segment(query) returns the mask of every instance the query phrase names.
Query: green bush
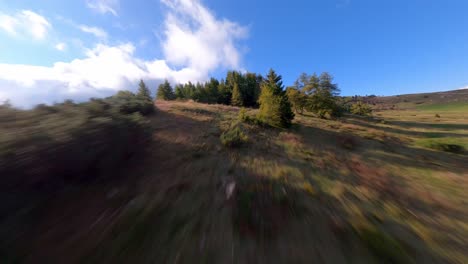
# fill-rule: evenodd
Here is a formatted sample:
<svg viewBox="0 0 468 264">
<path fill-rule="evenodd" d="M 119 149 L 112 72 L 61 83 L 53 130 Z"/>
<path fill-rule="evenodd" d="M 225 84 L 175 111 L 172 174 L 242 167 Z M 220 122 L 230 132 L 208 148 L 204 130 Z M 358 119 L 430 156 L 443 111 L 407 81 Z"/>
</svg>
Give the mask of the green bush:
<svg viewBox="0 0 468 264">
<path fill-rule="evenodd" d="M 369 105 L 362 102 L 357 102 L 352 105 L 350 109 L 351 113 L 357 115 L 366 116 L 371 115 L 372 111 L 372 107 Z"/>
<path fill-rule="evenodd" d="M 264 126 L 265 124 L 260 120 L 257 117 L 248 115 L 248 114 L 245 108 L 241 108 L 238 115 L 238 121 L 249 124 L 254 125 L 260 126 Z"/>
<path fill-rule="evenodd" d="M 242 145 L 243 143 L 247 142 L 248 138 L 242 130 L 240 124 L 233 124 L 228 130 L 221 134 L 220 139 L 223 145 L 227 147 L 238 147 Z"/>
</svg>

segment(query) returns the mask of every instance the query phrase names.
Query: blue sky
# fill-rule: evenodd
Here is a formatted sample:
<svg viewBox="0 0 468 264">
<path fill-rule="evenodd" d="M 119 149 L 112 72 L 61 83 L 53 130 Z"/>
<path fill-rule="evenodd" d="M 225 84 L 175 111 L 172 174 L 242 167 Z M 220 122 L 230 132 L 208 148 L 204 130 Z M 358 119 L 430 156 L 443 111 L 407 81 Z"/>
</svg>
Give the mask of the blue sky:
<svg viewBox="0 0 468 264">
<path fill-rule="evenodd" d="M 140 77 L 154 87 L 165 78 L 173 82 L 202 81 L 211 76 L 222 77 L 227 69 L 234 69 L 265 73 L 272 67 L 283 76 L 285 85 L 292 84 L 301 72 L 309 73 L 327 71 L 333 74 L 344 95 L 365 94 L 387 95 L 457 89 L 468 86 L 468 0 L 322 0 L 258 1 L 174 0 L 46 0 L 0 0 L 0 100 L 10 99 L 15 105 L 26 106 L 44 102 L 50 103 L 68 98 L 83 100 L 92 96 L 105 96 L 121 89 L 134 89 Z"/>
</svg>

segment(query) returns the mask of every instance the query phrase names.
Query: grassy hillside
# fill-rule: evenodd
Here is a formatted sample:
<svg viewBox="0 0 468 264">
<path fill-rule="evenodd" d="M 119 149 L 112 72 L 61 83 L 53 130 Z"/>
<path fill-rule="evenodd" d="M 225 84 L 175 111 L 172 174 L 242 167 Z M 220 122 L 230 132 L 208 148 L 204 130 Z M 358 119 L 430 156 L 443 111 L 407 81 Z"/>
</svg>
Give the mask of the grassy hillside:
<svg viewBox="0 0 468 264">
<path fill-rule="evenodd" d="M 366 100 L 373 104 L 378 108 L 385 109 L 415 109 L 435 111 L 466 111 L 468 106 L 468 89 L 461 89 L 452 91 L 440 92 L 402 95 L 366 98 Z"/>
<path fill-rule="evenodd" d="M 79 188 L 68 188 L 2 219 L 2 251 L 5 260 L 29 263 L 308 263 L 314 261 L 321 263 L 467 263 L 468 211 L 468 161 L 466 149 L 455 153 L 444 151 L 427 142 L 433 140 L 441 143 L 468 146 L 468 118 L 465 111 L 455 111 L 436 117 L 429 111 L 419 109 L 378 111 L 373 118 L 346 116 L 337 120 L 322 120 L 309 115 L 297 115 L 290 130 L 266 128 L 251 122 L 238 125 L 247 138 L 241 146 L 232 149 L 223 145 L 219 137 L 238 120 L 239 108 L 188 102 L 162 102 L 157 102 L 158 112 L 149 118 L 154 135 L 146 158 L 121 171 L 114 180 L 99 181 Z M 253 116 L 257 110 L 247 110 L 246 115 Z"/>
</svg>

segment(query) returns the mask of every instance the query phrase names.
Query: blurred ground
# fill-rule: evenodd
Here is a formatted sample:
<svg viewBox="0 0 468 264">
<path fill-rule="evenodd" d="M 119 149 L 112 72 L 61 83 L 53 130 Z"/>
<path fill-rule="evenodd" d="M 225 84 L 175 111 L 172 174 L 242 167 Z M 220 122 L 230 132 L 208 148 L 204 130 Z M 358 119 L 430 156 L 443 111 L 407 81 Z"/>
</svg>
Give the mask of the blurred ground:
<svg viewBox="0 0 468 264">
<path fill-rule="evenodd" d="M 1 218 L 2 255 L 7 263 L 400 263 L 468 263 L 468 135 L 468 115 L 458 108 L 437 113 L 432 109 L 387 110 L 375 113 L 374 118 L 346 116 L 338 120 L 322 120 L 309 115 L 297 116 L 291 130 L 279 130 L 244 124 L 243 128 L 249 139 L 241 148 L 225 148 L 218 138 L 237 118 L 239 109 L 234 107 L 176 102 L 157 102 L 158 111 L 151 119 L 154 135 L 149 152 L 113 178 L 81 186 L 68 187 L 47 196 L 28 193 L 26 200 L 36 200 L 35 204 L 21 202 L 18 194 L 3 199 L 14 199 L 20 210 L 8 210 Z M 451 153 L 432 148 L 435 143 L 453 144 L 465 147 L 463 152 Z M 248 114 L 254 115 L 256 110 L 248 110 Z"/>
</svg>

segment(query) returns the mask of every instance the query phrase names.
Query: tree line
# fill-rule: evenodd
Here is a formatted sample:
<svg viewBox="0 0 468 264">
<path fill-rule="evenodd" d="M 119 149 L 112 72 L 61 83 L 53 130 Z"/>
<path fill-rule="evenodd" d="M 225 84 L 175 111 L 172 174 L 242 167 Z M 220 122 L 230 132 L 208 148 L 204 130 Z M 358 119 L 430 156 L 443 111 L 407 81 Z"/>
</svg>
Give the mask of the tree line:
<svg viewBox="0 0 468 264">
<path fill-rule="evenodd" d="M 357 114 L 370 114 L 368 105 L 360 103 L 352 107 L 342 100 L 338 86 L 333 80 L 333 76 L 326 72 L 319 74 L 301 74 L 292 86 L 285 88 L 282 82 L 282 78 L 274 70 L 270 70 L 264 78 L 261 74 L 232 71 L 227 72 L 226 78 L 219 80 L 212 78 L 207 82 L 194 84 L 190 82 L 183 84 L 178 84 L 173 88 L 167 80 L 158 87 L 156 99 L 169 100 L 193 100 L 201 103 L 230 105 L 242 107 L 260 108 L 258 119 L 272 125 L 282 127 L 288 127 L 295 114 L 302 114 L 306 111 L 316 114 L 319 118 L 327 118 L 340 116 L 343 112 L 352 110 Z"/>
</svg>

